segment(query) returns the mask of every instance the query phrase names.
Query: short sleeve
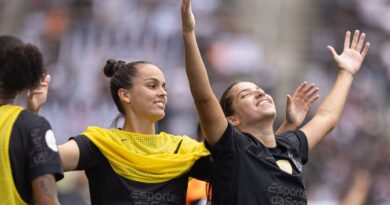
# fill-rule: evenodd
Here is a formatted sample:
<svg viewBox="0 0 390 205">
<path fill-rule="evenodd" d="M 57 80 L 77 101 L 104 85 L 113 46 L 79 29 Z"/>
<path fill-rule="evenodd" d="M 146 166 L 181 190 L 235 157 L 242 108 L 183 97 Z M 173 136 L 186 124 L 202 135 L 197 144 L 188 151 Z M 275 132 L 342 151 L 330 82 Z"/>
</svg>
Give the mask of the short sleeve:
<svg viewBox="0 0 390 205">
<path fill-rule="evenodd" d="M 214 160 L 218 160 L 224 158 L 234 157 L 235 155 L 246 147 L 249 142 L 248 141 L 244 134 L 237 129 L 232 125 L 229 122 L 228 125 L 220 140 L 213 146 L 211 146 L 207 143 L 206 139 L 205 144 L 207 148 L 210 152 Z"/>
<path fill-rule="evenodd" d="M 28 132 L 29 138 L 27 149 L 27 156 L 29 171 L 29 175 L 30 181 L 42 175 L 47 174 L 53 174 L 57 181 L 63 178 L 63 170 L 59 154 L 55 136 L 48 121 L 44 118 L 39 116 L 35 116 L 37 117 L 31 124 L 30 128 Z"/>
<path fill-rule="evenodd" d="M 205 181 L 208 178 L 211 167 L 212 160 L 210 155 L 207 156 L 203 157 L 202 157 L 197 160 L 196 161 L 192 167 L 189 173 L 189 176 L 197 179 Z"/>
<path fill-rule="evenodd" d="M 301 131 L 299 130 L 294 131 L 285 133 L 280 136 L 281 137 L 283 137 L 287 143 L 297 151 L 299 156 L 300 157 L 303 164 L 306 164 L 308 160 L 308 143 L 306 135 Z"/>
<path fill-rule="evenodd" d="M 80 151 L 80 155 L 78 164 L 76 168 L 76 170 L 85 170 L 89 168 L 99 164 L 104 161 L 105 158 L 99 150 L 88 138 L 83 135 L 81 135 L 74 137 L 70 138 L 70 140 L 75 140 L 75 141 L 78 146 Z"/>
</svg>

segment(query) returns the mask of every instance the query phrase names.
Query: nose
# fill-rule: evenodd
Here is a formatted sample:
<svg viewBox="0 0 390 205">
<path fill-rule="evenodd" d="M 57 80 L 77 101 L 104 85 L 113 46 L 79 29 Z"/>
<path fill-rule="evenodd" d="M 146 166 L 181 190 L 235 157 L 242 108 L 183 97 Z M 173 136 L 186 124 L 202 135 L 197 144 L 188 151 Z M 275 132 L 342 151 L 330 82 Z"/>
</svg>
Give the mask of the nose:
<svg viewBox="0 0 390 205">
<path fill-rule="evenodd" d="M 255 88 L 254 93 L 257 98 L 260 97 L 265 96 L 265 94 L 264 90 L 260 89 L 256 89 Z"/>
<path fill-rule="evenodd" d="M 161 96 L 167 96 L 167 91 L 164 87 L 160 87 L 158 95 Z"/>
</svg>

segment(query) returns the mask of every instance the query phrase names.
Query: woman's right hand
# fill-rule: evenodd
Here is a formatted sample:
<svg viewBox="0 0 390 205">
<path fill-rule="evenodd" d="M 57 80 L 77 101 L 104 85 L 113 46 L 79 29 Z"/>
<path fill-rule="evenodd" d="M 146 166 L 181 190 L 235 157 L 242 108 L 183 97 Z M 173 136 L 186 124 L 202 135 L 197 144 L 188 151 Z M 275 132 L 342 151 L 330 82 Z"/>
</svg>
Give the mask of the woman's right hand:
<svg viewBox="0 0 390 205">
<path fill-rule="evenodd" d="M 46 102 L 48 90 L 51 81 L 51 77 L 50 75 L 46 75 L 37 87 L 37 88 L 29 90 L 27 93 L 27 109 L 29 112 L 36 113 L 36 114 L 40 112 L 39 111 L 42 105 Z"/>
</svg>

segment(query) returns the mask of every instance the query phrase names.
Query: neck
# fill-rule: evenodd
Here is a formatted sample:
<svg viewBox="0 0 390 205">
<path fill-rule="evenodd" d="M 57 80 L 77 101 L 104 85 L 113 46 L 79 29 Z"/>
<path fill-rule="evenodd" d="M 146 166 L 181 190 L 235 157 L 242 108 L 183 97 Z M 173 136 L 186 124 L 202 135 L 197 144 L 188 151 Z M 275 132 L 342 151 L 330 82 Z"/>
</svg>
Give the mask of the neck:
<svg viewBox="0 0 390 205">
<path fill-rule="evenodd" d="M 130 114 L 126 114 L 125 117 L 125 121 L 124 125 L 123 130 L 131 132 L 139 133 L 144 134 L 156 134 L 154 122 L 149 119 L 147 119 L 137 116 L 133 116 Z"/>
<path fill-rule="evenodd" d="M 16 94 L 11 94 L 7 92 L 5 92 L 5 91 L 0 85 L 0 105 L 10 104 L 14 104 L 14 101 L 16 97 Z"/>
<path fill-rule="evenodd" d="M 0 106 L 3 105 L 10 104 L 14 104 L 14 98 L 4 98 L 0 97 Z"/>
<path fill-rule="evenodd" d="M 248 133 L 252 135 L 267 147 L 274 148 L 272 147 L 276 147 L 276 142 L 273 127 L 273 122 L 271 123 L 266 123 L 263 122 L 259 123 L 255 124 L 257 125 L 245 126 L 239 126 L 238 129 L 243 132 Z"/>
</svg>

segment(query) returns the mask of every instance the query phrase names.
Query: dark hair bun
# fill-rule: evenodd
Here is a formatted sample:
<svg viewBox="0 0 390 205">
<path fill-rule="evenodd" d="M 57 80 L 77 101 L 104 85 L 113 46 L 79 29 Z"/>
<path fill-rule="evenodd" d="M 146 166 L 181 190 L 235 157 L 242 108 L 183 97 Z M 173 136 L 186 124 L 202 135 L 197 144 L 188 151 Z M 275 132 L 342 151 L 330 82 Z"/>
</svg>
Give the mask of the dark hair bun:
<svg viewBox="0 0 390 205">
<path fill-rule="evenodd" d="M 118 69 L 119 70 L 124 64 L 125 66 L 125 62 L 120 60 L 119 61 L 112 59 L 108 59 L 104 67 L 104 74 L 108 77 L 112 77 Z"/>
<path fill-rule="evenodd" d="M 42 54 L 38 48 L 34 45 L 30 44 L 26 44 L 22 45 L 18 45 L 10 47 L 6 50 L 4 58 L 5 62 L 1 69 L 0 75 L 0 79 L 3 83 L 3 87 L 7 90 L 13 92 L 18 92 L 23 90 L 32 88 L 36 86 L 40 83 L 41 79 L 46 72 L 43 65 L 43 59 Z"/>
</svg>

